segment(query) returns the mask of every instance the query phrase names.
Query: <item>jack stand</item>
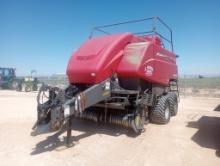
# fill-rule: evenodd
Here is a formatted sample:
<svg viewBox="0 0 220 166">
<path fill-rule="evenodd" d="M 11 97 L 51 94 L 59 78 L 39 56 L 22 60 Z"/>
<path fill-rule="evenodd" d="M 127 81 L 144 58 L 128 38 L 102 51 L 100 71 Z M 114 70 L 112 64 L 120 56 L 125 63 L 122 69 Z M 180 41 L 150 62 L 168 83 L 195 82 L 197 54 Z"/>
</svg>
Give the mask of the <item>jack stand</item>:
<svg viewBox="0 0 220 166">
<path fill-rule="evenodd" d="M 71 129 L 72 125 L 72 117 L 69 117 L 67 120 L 67 132 L 66 143 L 69 148 L 72 144 L 71 140 L 72 134 L 72 127 Z"/>
</svg>

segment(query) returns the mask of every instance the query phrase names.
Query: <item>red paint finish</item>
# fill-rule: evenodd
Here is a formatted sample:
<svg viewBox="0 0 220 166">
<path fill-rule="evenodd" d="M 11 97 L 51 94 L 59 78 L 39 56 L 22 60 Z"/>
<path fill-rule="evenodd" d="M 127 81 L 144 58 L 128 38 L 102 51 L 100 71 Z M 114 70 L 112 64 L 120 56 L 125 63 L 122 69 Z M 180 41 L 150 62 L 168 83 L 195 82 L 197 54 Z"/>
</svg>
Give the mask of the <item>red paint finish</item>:
<svg viewBox="0 0 220 166">
<path fill-rule="evenodd" d="M 68 67 L 67 69 L 67 73 L 69 80 L 70 83 L 82 83 L 91 84 L 98 83 L 106 79 L 111 76 L 117 67 L 119 62 L 120 61 L 123 54 L 122 50 L 123 50 L 126 45 L 130 42 L 133 36 L 131 33 L 125 33 L 121 34 L 118 34 L 98 37 L 87 41 L 74 53 L 69 61 Z"/>
<path fill-rule="evenodd" d="M 150 36 L 139 38 L 136 37 L 130 33 L 122 33 L 124 34 L 119 34 L 103 36 L 99 37 L 89 40 L 78 49 L 72 56 L 68 64 L 67 73 L 70 83 L 80 83 L 93 84 L 98 83 L 110 77 L 114 72 L 121 77 L 125 77 L 141 79 L 152 82 L 160 84 L 167 85 L 171 79 L 177 79 L 177 72 L 176 59 L 175 55 L 171 52 L 167 50 L 162 47 L 160 38 L 157 36 L 152 37 Z"/>
<path fill-rule="evenodd" d="M 176 58 L 174 54 L 167 50 L 161 47 L 161 42 L 157 39 L 160 39 L 157 37 L 156 39 L 154 38 L 146 42 L 132 43 L 128 44 L 125 48 L 124 53 L 124 55 L 118 66 L 117 70 L 117 74 L 122 77 L 127 77 L 141 79 L 151 82 L 167 85 L 171 79 L 177 79 L 177 73 Z"/>
</svg>

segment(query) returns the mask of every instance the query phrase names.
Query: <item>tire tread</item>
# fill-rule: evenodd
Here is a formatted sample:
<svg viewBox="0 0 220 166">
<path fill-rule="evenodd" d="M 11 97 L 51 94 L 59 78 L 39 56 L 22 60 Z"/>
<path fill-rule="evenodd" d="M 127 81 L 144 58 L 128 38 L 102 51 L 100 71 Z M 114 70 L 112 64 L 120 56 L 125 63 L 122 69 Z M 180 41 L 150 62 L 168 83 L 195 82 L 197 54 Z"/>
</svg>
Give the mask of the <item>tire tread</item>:
<svg viewBox="0 0 220 166">
<path fill-rule="evenodd" d="M 169 122 L 170 118 L 169 116 L 169 119 L 166 119 L 165 116 L 165 111 L 168 106 L 169 108 L 169 103 L 168 101 L 169 97 L 168 95 L 164 95 L 160 97 L 157 102 L 155 106 L 152 110 L 151 113 L 151 120 L 153 123 L 160 124 L 165 124 Z"/>
</svg>

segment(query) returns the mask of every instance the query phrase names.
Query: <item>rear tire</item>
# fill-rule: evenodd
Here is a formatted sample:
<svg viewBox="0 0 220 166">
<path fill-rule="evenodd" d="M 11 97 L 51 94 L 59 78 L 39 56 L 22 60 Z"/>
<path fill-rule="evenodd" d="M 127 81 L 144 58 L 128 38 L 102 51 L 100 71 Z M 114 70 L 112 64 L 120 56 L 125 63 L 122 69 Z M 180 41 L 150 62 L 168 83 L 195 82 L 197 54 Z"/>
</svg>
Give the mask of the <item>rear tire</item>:
<svg viewBox="0 0 220 166">
<path fill-rule="evenodd" d="M 178 101 L 177 94 L 173 92 L 169 93 L 169 100 L 170 110 L 171 116 L 176 116 L 178 111 Z"/>
<path fill-rule="evenodd" d="M 155 106 L 151 111 L 150 117 L 151 121 L 152 122 L 158 124 L 166 124 L 170 121 L 171 111 L 170 113 L 169 97 L 168 95 L 163 95 L 165 96 L 161 96 L 158 100 Z"/>
<path fill-rule="evenodd" d="M 25 83 L 22 83 L 21 86 L 21 92 L 25 92 L 26 87 Z"/>
<path fill-rule="evenodd" d="M 10 89 L 15 90 L 17 90 L 18 86 L 18 82 L 14 80 L 14 81 L 11 82 Z"/>
</svg>

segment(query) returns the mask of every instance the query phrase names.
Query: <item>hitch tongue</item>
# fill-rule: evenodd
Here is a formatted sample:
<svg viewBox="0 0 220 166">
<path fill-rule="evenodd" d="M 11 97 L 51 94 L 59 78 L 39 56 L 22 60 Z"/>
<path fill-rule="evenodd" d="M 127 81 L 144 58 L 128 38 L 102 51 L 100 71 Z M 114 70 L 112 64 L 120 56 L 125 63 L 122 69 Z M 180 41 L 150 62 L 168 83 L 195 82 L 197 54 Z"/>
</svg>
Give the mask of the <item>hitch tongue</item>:
<svg viewBox="0 0 220 166">
<path fill-rule="evenodd" d="M 64 115 L 63 114 L 64 91 L 61 89 L 57 87 L 53 87 L 43 84 L 38 93 L 37 100 L 38 105 L 37 106 L 37 116 L 38 114 L 37 120 L 33 126 L 32 129 L 38 134 L 42 133 L 43 130 L 43 134 L 44 133 L 52 131 L 55 131 L 61 128 L 62 127 Z"/>
</svg>

